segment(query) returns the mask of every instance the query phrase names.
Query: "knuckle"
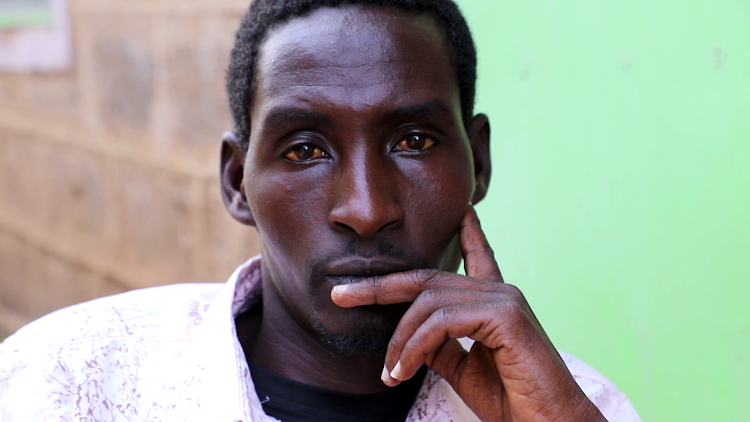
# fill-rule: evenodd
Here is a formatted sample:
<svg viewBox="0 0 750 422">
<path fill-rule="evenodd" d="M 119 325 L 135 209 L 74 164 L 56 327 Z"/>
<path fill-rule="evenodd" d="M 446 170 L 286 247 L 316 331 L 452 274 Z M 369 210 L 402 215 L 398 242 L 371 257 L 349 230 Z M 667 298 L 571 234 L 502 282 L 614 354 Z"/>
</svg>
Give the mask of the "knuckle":
<svg viewBox="0 0 750 422">
<path fill-rule="evenodd" d="M 447 325 L 451 324 L 456 317 L 460 309 L 456 306 L 449 306 L 447 307 L 443 307 L 437 310 L 433 315 L 434 316 L 436 325 Z"/>
<path fill-rule="evenodd" d="M 478 252 L 493 258 L 493 260 L 495 255 L 494 251 L 488 241 L 485 239 L 480 242 L 480 244 L 465 253 L 468 255 Z"/>
<path fill-rule="evenodd" d="M 434 284 L 440 277 L 441 271 L 434 269 L 420 269 L 415 272 L 413 281 L 417 283 L 422 283 L 427 285 Z"/>
<path fill-rule="evenodd" d="M 420 300 L 424 303 L 432 305 L 443 302 L 446 297 L 446 293 L 441 289 L 430 289 L 422 292 L 419 296 Z"/>
<path fill-rule="evenodd" d="M 376 275 L 371 277 L 367 278 L 367 282 L 369 286 L 376 288 L 380 288 L 383 284 L 383 276 L 379 275 Z"/>
<path fill-rule="evenodd" d="M 421 292 L 417 297 L 412 306 L 417 307 L 420 313 L 428 315 L 433 312 L 435 308 L 439 306 L 443 301 L 445 297 L 445 293 L 440 290 L 442 289 L 429 289 Z"/>
<path fill-rule="evenodd" d="M 388 344 L 388 349 L 391 350 L 395 350 L 399 348 L 401 343 L 402 343 L 401 338 L 401 336 L 396 333 L 395 333 L 390 340 Z"/>
<path fill-rule="evenodd" d="M 515 301 L 507 301 L 497 306 L 497 317 L 506 323 L 502 325 L 516 326 L 520 324 L 521 322 L 526 320 L 526 314 L 522 305 Z"/>
<path fill-rule="evenodd" d="M 396 330 L 389 340 L 388 345 L 389 348 L 393 348 L 399 345 L 400 342 L 402 337 L 398 331 L 399 330 Z"/>
<path fill-rule="evenodd" d="M 523 297 L 523 295 L 521 291 L 517 286 L 510 284 L 504 283 L 506 284 L 501 285 L 501 289 L 502 289 L 504 294 L 505 293 L 511 295 L 515 297 Z"/>
</svg>

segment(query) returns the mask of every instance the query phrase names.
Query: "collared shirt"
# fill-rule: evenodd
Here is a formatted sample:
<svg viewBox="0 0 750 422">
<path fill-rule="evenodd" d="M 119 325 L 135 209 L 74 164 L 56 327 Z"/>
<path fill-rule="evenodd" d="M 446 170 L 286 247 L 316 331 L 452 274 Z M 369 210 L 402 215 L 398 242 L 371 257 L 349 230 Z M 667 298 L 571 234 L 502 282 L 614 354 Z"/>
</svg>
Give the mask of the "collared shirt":
<svg viewBox="0 0 750 422">
<path fill-rule="evenodd" d="M 255 390 L 250 371 L 236 333 L 234 318 L 258 302 L 260 295 L 260 257 L 255 257 L 238 268 L 226 283 L 180 284 L 137 290 L 80 304 L 54 312 L 24 327 L 0 345 L 0 422 L 69 421 L 173 421 L 250 422 L 277 421 L 265 414 Z M 581 388 L 610 422 L 640 422 L 639 417 L 628 399 L 606 378 L 570 354 L 560 353 Z M 478 421 L 476 417 L 445 380 L 429 370 L 409 415 L 407 421 Z"/>
</svg>

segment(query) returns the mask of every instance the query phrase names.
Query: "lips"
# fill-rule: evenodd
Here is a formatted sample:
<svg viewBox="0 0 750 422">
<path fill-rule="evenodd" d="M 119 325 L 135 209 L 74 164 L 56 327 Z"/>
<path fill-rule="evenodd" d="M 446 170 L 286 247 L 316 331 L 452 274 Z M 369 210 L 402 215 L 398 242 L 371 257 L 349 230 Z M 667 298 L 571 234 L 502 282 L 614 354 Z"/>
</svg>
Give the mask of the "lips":
<svg viewBox="0 0 750 422">
<path fill-rule="evenodd" d="M 367 259 L 358 257 L 337 260 L 323 267 L 322 271 L 326 278 L 335 285 L 346 284 L 356 282 L 366 278 L 411 270 L 411 269 L 420 268 L 412 263 L 390 258 L 377 258 Z"/>
</svg>

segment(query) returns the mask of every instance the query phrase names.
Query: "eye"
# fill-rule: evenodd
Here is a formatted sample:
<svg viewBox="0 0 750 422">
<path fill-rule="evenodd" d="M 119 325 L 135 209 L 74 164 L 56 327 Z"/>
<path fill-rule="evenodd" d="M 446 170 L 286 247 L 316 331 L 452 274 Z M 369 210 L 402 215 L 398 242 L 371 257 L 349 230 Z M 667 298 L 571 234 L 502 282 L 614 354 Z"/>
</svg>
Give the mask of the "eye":
<svg viewBox="0 0 750 422">
<path fill-rule="evenodd" d="M 292 147 L 285 152 L 283 157 L 289 161 L 298 162 L 302 162 L 309 161 L 320 158 L 329 157 L 328 153 L 313 145 L 309 144 L 299 144 Z"/>
<path fill-rule="evenodd" d="M 393 151 L 410 151 L 408 152 L 424 151 L 434 146 L 435 142 L 431 137 L 421 134 L 411 134 L 405 137 L 394 146 Z"/>
</svg>

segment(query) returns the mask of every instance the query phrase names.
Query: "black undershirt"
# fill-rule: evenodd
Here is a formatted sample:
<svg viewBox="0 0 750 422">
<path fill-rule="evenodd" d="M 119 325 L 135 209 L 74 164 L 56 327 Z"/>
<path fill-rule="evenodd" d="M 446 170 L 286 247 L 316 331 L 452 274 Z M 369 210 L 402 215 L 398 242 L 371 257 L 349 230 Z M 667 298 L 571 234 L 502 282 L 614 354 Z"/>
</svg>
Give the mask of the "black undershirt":
<svg viewBox="0 0 750 422">
<path fill-rule="evenodd" d="M 265 412 L 284 422 L 404 422 L 415 400 L 426 372 L 426 367 L 422 368 L 414 378 L 385 393 L 365 395 L 348 394 L 329 390 L 301 383 L 279 375 L 260 367 L 250 364 L 253 381 Z"/>
</svg>

